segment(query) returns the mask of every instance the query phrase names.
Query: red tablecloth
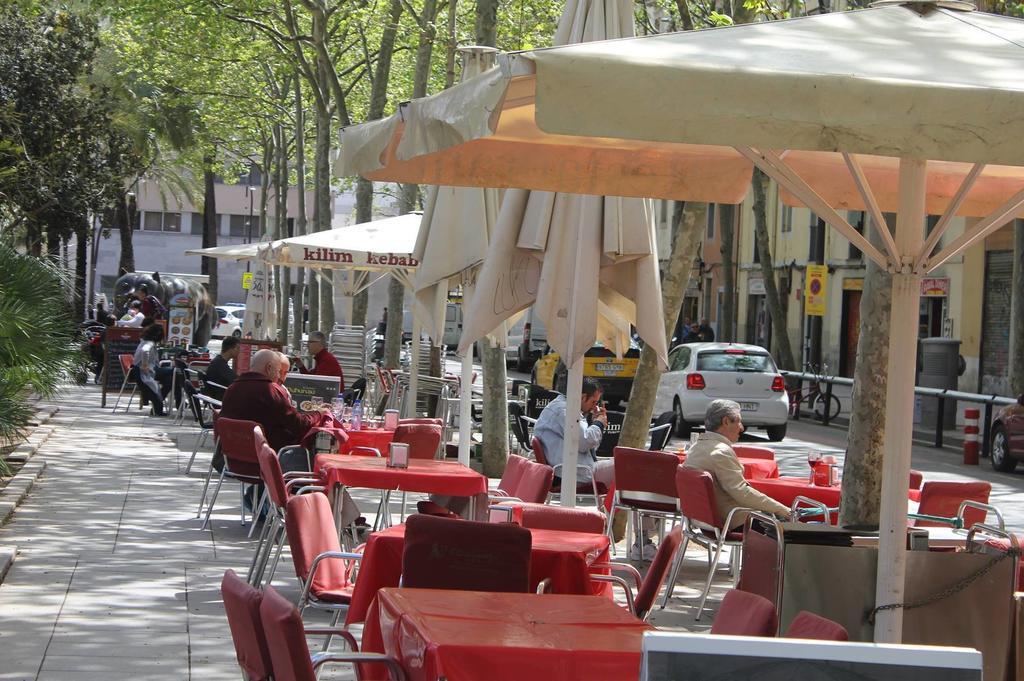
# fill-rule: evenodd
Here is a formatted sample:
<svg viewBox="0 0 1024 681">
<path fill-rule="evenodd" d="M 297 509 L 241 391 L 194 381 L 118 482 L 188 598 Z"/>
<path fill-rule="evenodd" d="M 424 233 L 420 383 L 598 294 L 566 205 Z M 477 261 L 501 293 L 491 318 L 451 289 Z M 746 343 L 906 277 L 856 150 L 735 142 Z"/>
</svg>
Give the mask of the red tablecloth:
<svg viewBox="0 0 1024 681">
<path fill-rule="evenodd" d="M 408 468 L 388 468 L 386 457 L 379 458 L 332 454 L 321 454 L 316 457 L 315 469 L 324 480 L 328 488 L 338 485 L 386 490 L 396 490 L 466 497 L 487 493 L 487 478 L 467 467 L 454 462 L 431 460 L 410 460 Z"/>
<path fill-rule="evenodd" d="M 823 487 L 811 485 L 807 477 L 777 477 L 773 479 L 756 479 L 750 480 L 750 486 L 786 506 L 790 506 L 796 496 L 804 496 L 826 504 L 830 508 L 839 507 L 841 492 L 841 487 Z"/>
<path fill-rule="evenodd" d="M 627 610 L 608 599 L 582 596 L 491 593 L 388 588 L 380 591 L 364 627 L 361 652 L 384 652 L 398 659 L 412 681 L 434 681 L 442 676 L 449 681 L 512 681 L 554 679 L 561 681 L 635 681 L 639 676 L 643 633 L 654 628 L 632 616 Z M 376 678 L 383 678 L 382 670 L 375 670 Z"/>
<path fill-rule="evenodd" d="M 610 595 L 608 583 L 594 582 L 588 578 L 590 564 L 609 561 L 609 541 L 606 535 L 552 530 L 531 529 L 532 545 L 530 589 L 534 591 L 541 580 L 551 577 L 553 594 Z M 365 547 L 351 603 L 346 616 L 346 624 L 364 620 L 374 597 L 380 588 L 398 586 L 401 570 L 405 525 L 398 525 L 371 535 Z"/>
<path fill-rule="evenodd" d="M 779 477 L 779 471 L 777 461 L 770 459 L 766 459 L 739 457 L 738 458 L 743 467 L 744 474 L 744 478 L 748 480 L 774 479 Z M 609 487 L 608 493 L 605 498 L 604 503 L 605 509 L 610 512 L 615 489 L 614 484 Z M 684 462 L 686 457 L 684 453 L 677 453 L 681 463 Z"/>
<path fill-rule="evenodd" d="M 379 450 L 384 457 L 388 456 L 389 445 L 394 437 L 394 430 L 387 430 L 380 428 L 371 428 L 373 429 L 347 430 L 348 439 L 341 447 L 339 454 L 351 454 L 354 447 L 370 447 Z M 371 456 L 369 452 L 358 451 L 353 454 Z"/>
</svg>

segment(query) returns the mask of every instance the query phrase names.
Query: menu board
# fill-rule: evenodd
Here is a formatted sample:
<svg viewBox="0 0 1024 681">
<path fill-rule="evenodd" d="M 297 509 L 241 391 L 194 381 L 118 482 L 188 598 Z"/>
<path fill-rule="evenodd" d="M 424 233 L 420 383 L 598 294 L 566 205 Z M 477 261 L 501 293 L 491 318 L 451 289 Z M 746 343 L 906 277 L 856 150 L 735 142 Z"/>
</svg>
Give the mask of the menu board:
<svg viewBox="0 0 1024 681">
<path fill-rule="evenodd" d="M 196 316 L 195 306 L 192 297 L 186 293 L 181 293 L 173 296 L 169 302 L 168 322 L 166 340 L 167 344 L 186 346 L 191 342 Z"/>
<path fill-rule="evenodd" d="M 235 373 L 239 375 L 250 370 L 251 359 L 253 354 L 263 349 L 272 349 L 278 351 L 282 350 L 282 344 L 274 341 L 261 341 L 250 339 L 239 339 L 239 346 L 240 350 L 238 355 L 234 361 L 234 367 Z"/>
<path fill-rule="evenodd" d="M 291 394 L 293 404 L 300 412 L 312 412 L 318 410 L 311 398 L 317 397 L 321 398 L 323 404 L 330 405 L 332 401 L 340 392 L 340 377 L 332 376 L 320 376 L 297 373 L 288 373 L 284 384 Z"/>
<path fill-rule="evenodd" d="M 109 327 L 105 330 L 104 345 L 104 374 L 102 403 L 105 407 L 107 391 L 119 391 L 125 377 L 120 361 L 119 356 L 123 354 L 133 355 L 138 347 L 143 330 L 138 328 L 118 327 Z"/>
</svg>

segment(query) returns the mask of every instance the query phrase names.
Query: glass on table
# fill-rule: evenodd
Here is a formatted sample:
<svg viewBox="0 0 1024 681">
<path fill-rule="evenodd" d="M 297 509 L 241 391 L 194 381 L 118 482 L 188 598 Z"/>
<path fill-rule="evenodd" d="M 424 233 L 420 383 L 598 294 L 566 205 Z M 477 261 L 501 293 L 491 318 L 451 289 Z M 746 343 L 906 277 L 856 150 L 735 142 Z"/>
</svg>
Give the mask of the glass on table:
<svg viewBox="0 0 1024 681">
<path fill-rule="evenodd" d="M 314 396 L 309 399 L 311 403 L 313 411 L 319 411 L 321 408 L 324 402 L 322 397 Z"/>
<path fill-rule="evenodd" d="M 809 481 L 812 485 L 816 484 L 815 479 L 815 473 L 821 461 L 821 453 L 814 449 L 809 449 L 807 452 L 807 459 L 810 470 L 810 474 Z"/>
</svg>

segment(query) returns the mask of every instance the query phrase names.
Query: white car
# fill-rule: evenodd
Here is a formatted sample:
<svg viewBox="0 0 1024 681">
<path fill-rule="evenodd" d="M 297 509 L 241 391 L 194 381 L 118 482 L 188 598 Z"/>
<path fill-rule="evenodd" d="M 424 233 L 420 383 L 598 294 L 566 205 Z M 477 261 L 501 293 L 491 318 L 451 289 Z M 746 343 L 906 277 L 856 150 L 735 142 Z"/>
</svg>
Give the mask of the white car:
<svg viewBox="0 0 1024 681">
<path fill-rule="evenodd" d="M 235 306 L 219 305 L 215 307 L 218 320 L 212 332 L 212 336 L 224 338 L 229 336 L 240 337 L 245 311 L 244 306 Z"/>
<path fill-rule="evenodd" d="M 789 412 L 788 397 L 784 380 L 767 350 L 755 345 L 710 342 L 682 344 L 672 349 L 668 356 L 669 370 L 660 378 L 654 413 L 674 412 L 677 432 L 681 437 L 688 437 L 691 428 L 702 425 L 707 407 L 714 399 L 729 399 L 740 403 L 744 426 L 766 429 L 770 441 L 780 441 L 785 437 Z"/>
</svg>

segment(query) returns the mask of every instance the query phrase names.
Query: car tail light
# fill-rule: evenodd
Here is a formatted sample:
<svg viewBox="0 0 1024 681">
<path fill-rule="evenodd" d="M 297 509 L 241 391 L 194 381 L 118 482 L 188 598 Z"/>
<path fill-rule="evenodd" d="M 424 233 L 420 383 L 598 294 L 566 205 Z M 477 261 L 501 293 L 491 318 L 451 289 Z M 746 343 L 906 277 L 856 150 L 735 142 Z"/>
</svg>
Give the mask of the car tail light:
<svg viewBox="0 0 1024 681">
<path fill-rule="evenodd" d="M 523 343 L 528 345 L 530 341 L 531 335 L 531 323 L 525 323 L 523 329 Z"/>
<path fill-rule="evenodd" d="M 686 375 L 686 388 L 689 390 L 703 390 L 706 386 L 705 381 L 702 375 L 698 373 L 692 373 Z"/>
<path fill-rule="evenodd" d="M 746 354 L 746 351 L 742 349 L 730 348 L 729 348 L 724 351 L 727 354 Z"/>
<path fill-rule="evenodd" d="M 780 375 L 776 375 L 773 379 L 771 386 L 771 390 L 775 392 L 784 392 L 786 388 L 784 378 Z"/>
</svg>

